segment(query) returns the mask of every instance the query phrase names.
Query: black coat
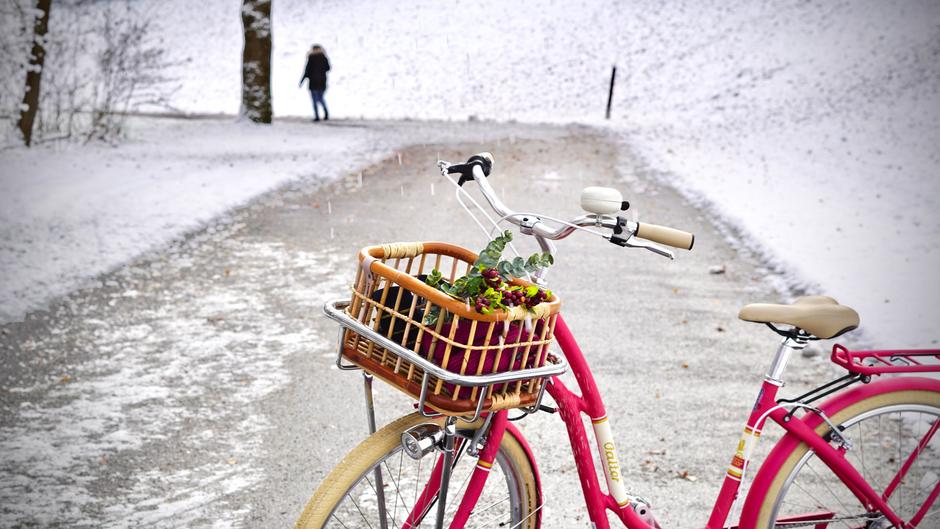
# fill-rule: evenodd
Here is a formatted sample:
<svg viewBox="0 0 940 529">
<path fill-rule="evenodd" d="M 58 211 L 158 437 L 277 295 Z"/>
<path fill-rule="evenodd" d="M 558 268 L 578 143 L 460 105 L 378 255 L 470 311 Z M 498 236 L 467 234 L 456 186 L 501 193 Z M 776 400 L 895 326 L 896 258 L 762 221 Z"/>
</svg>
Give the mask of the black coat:
<svg viewBox="0 0 940 529">
<path fill-rule="evenodd" d="M 330 69 L 330 64 L 326 56 L 321 53 L 316 53 L 308 56 L 304 74 L 301 80 L 301 84 L 304 79 L 309 79 L 308 88 L 313 91 L 322 91 L 326 89 L 327 79 L 327 73 Z"/>
</svg>

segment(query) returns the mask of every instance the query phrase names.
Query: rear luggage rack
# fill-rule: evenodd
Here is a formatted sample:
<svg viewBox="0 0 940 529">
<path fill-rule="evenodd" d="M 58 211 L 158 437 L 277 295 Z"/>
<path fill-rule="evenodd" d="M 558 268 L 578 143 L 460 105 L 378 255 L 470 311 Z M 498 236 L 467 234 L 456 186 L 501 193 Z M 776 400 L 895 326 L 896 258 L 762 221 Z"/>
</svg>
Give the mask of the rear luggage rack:
<svg viewBox="0 0 940 529">
<path fill-rule="evenodd" d="M 940 372 L 940 349 L 906 350 L 884 350 L 852 351 L 839 344 L 834 344 L 831 356 L 831 361 L 843 367 L 852 373 L 867 376 L 897 373 L 936 372 Z"/>
</svg>

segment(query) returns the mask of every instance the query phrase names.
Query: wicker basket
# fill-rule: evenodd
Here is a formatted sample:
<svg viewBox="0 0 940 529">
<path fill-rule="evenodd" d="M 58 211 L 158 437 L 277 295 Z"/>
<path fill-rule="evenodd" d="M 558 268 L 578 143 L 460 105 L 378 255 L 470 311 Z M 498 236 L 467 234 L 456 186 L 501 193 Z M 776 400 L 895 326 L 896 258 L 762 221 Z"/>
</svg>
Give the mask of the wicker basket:
<svg viewBox="0 0 940 529">
<path fill-rule="evenodd" d="M 403 391 L 434 411 L 448 415 L 464 415 L 501 409 L 532 407 L 541 396 L 546 376 L 527 377 L 527 371 L 560 362 L 549 351 L 560 301 L 554 296 L 530 310 L 518 307 L 485 315 L 424 283 L 424 277 L 436 268 L 450 284 L 469 271 L 478 255 L 462 247 L 440 242 L 396 243 L 364 248 L 359 255 L 360 265 L 346 314 L 360 325 L 345 328 L 341 341 L 342 356 L 357 366 Z M 437 375 L 405 357 L 417 355 L 447 372 Z M 355 327 L 366 328 L 390 344 L 385 347 Z M 498 383 L 479 385 L 487 376 L 500 374 Z M 425 318 L 433 311 L 439 312 L 433 324 Z M 523 281 L 514 279 L 513 284 L 529 285 Z M 467 376 L 476 378 L 470 383 Z"/>
</svg>

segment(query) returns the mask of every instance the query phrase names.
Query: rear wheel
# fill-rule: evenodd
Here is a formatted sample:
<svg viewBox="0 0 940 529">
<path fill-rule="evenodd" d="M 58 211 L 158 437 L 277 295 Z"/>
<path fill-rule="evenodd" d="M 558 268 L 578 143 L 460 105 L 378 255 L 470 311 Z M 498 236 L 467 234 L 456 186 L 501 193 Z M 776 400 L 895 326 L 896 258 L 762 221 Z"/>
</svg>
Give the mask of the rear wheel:
<svg viewBox="0 0 940 529">
<path fill-rule="evenodd" d="M 876 491 L 887 498 L 892 510 L 906 522 L 910 522 L 927 503 L 931 505 L 922 513 L 918 528 L 940 527 L 940 503 L 929 497 L 940 481 L 940 434 L 935 434 L 940 423 L 940 393 L 924 391 L 900 391 L 873 396 L 846 407 L 829 418 L 853 445 L 845 457 Z M 828 527 L 832 529 L 887 528 L 893 526 L 878 513 L 869 513 L 846 487 L 806 444 L 800 443 L 785 458 L 760 505 L 757 527 L 762 528 L 806 526 L 795 521 L 787 525 L 786 520 L 812 513 L 833 513 Z M 816 430 L 823 436 L 830 430 L 824 423 Z"/>
<path fill-rule="evenodd" d="M 415 413 L 397 419 L 365 440 L 348 454 L 338 466 L 328 475 L 309 501 L 296 525 L 296 529 L 382 529 L 375 474 L 377 469 L 381 473 L 385 500 L 384 509 L 387 529 L 401 528 L 421 496 L 424 486 L 428 483 L 437 458 L 435 452 L 416 462 L 403 453 L 400 443 L 401 433 L 419 424 L 432 422 L 442 424 L 443 418 L 430 419 Z M 469 529 L 488 527 L 511 527 L 523 529 L 538 529 L 538 491 L 533 467 L 520 443 L 507 432 L 504 436 L 483 492 L 465 527 Z M 478 460 L 466 453 L 465 447 L 470 442 L 461 442 L 449 487 L 444 528 L 449 525 Z M 436 504 L 423 510 L 429 511 L 415 527 L 434 527 Z M 464 441 L 482 422 L 470 424 L 459 422 L 457 426 Z"/>
</svg>

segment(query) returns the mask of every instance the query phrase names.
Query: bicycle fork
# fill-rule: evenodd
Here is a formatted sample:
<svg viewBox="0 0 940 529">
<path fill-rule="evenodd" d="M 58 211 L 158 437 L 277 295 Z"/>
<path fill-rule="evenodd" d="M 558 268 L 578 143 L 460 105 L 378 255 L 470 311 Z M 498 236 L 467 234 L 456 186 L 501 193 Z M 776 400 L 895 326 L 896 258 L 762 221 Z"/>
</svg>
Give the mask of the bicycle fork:
<svg viewBox="0 0 940 529">
<path fill-rule="evenodd" d="M 443 529 L 444 519 L 446 512 L 446 499 L 453 466 L 457 419 L 453 417 L 448 417 L 445 422 L 441 444 L 442 458 L 436 516 L 435 529 Z M 388 529 L 388 521 L 384 493 L 384 485 L 381 466 L 377 466 L 373 472 L 378 506 L 380 529 Z M 370 435 L 376 432 L 376 426 L 372 386 L 373 376 L 367 373 L 363 372 L 365 398 L 368 426 Z"/>
<path fill-rule="evenodd" d="M 435 529 L 443 529 L 444 520 L 446 513 L 446 502 L 449 483 L 452 472 L 454 461 L 454 453 L 456 430 L 456 423 L 457 419 L 453 417 L 448 417 L 445 422 L 444 428 L 443 453 L 443 464 L 441 470 L 441 478 L 439 494 L 437 504 L 437 514 L 435 524 Z"/>
</svg>

